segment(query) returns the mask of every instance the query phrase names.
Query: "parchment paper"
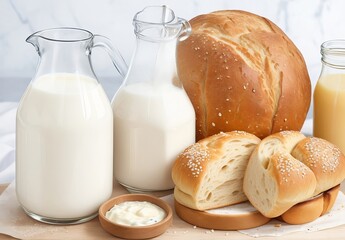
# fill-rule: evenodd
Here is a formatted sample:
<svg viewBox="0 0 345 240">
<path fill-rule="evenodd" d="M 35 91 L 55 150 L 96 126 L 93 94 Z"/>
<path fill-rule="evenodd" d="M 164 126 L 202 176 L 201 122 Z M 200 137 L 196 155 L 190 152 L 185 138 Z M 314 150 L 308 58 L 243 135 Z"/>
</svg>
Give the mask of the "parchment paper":
<svg viewBox="0 0 345 240">
<path fill-rule="evenodd" d="M 63 226 L 56 226 L 37 222 L 26 215 L 17 202 L 15 191 L 15 184 L 11 183 L 7 188 L 0 196 L 0 233 L 22 239 L 114 239 L 118 239 L 103 230 L 97 218 L 89 222 L 77 225 Z M 345 224 L 345 198 L 344 194 L 340 192 L 334 207 L 330 213 L 309 224 L 295 226 L 282 223 L 275 220 L 261 227 L 242 231 L 223 231 L 208 229 L 203 229 L 189 224 L 178 218 L 174 211 L 172 226 L 162 235 L 157 238 L 160 239 L 196 239 L 200 240 L 205 239 L 250 239 L 251 237 L 268 236 L 278 236 L 294 232 L 312 232 Z M 114 187 L 113 196 L 129 193 L 117 183 Z M 173 194 L 161 197 L 173 207 Z M 338 236 L 343 234 L 342 228 L 333 232 Z M 311 239 L 315 239 L 315 235 L 310 234 Z M 289 235 L 288 238 L 295 235 Z M 328 234 L 323 232 L 322 235 Z"/>
</svg>

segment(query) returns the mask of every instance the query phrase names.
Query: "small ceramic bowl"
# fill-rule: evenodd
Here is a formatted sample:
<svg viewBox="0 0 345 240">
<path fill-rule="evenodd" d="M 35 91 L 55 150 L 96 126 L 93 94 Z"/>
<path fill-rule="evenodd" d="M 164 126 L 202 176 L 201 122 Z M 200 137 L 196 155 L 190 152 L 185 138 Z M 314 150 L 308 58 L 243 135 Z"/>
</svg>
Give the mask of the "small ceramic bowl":
<svg viewBox="0 0 345 240">
<path fill-rule="evenodd" d="M 125 194 L 111 199 L 102 204 L 99 209 L 99 218 L 101 225 L 105 231 L 113 235 L 121 238 L 130 239 L 143 239 L 152 238 L 160 235 L 165 232 L 172 222 L 172 210 L 170 206 L 164 201 L 156 197 L 150 195 L 144 194 Z M 114 205 L 127 201 L 145 201 L 150 202 L 162 208 L 166 213 L 166 217 L 161 221 L 157 223 L 151 225 L 145 226 L 127 226 L 119 224 L 112 222 L 105 217 L 106 212 L 110 210 Z"/>
</svg>

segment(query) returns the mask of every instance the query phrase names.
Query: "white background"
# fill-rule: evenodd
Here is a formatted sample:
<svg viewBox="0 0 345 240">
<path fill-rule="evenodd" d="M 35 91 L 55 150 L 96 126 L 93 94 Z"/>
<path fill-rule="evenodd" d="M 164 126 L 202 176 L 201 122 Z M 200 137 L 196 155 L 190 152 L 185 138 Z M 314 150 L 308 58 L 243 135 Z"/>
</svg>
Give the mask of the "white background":
<svg viewBox="0 0 345 240">
<path fill-rule="evenodd" d="M 313 85 L 317 79 L 321 68 L 319 48 L 322 42 L 331 39 L 345 38 L 345 1 L 340 0 L 205 0 L 95 0 L 0 0 L 0 101 L 18 101 L 27 84 L 35 71 L 38 57 L 33 47 L 24 41 L 31 33 L 47 28 L 66 26 L 84 28 L 92 32 L 104 35 L 110 38 L 114 44 L 119 48 L 126 61 L 129 62 L 134 48 L 135 40 L 133 32 L 132 21 L 134 14 L 146 6 L 166 4 L 174 10 L 177 16 L 189 19 L 197 15 L 223 9 L 237 9 L 246 10 L 263 16 L 271 20 L 281 27 L 294 42 L 300 50 L 305 58 Z M 114 93 L 118 77 L 107 55 L 100 50 L 94 50 L 93 55 L 93 63 L 97 73 L 109 97 Z"/>
</svg>

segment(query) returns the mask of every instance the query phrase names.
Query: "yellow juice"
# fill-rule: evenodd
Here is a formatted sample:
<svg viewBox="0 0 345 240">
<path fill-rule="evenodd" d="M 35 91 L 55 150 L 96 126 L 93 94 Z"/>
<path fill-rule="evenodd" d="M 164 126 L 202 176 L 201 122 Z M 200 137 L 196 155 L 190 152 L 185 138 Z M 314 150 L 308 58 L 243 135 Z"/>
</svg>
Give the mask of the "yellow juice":
<svg viewBox="0 0 345 240">
<path fill-rule="evenodd" d="M 314 116 L 313 135 L 327 140 L 331 142 L 337 146 L 345 153 L 345 74 L 331 74 L 323 76 L 319 79 L 314 92 Z"/>
</svg>

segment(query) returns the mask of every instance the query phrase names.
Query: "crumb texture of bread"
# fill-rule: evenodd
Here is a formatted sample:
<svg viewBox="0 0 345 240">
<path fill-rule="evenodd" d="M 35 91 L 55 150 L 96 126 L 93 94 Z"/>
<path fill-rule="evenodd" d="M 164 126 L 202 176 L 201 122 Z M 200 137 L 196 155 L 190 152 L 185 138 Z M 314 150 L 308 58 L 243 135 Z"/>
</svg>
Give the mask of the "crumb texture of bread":
<svg viewBox="0 0 345 240">
<path fill-rule="evenodd" d="M 220 133 L 201 140 L 186 149 L 180 154 L 174 163 L 172 171 L 172 177 L 175 184 L 174 195 L 175 199 L 181 204 L 190 208 L 200 210 L 210 209 L 224 206 L 242 202 L 248 200 L 243 191 L 243 177 L 250 156 L 255 147 L 261 140 L 254 135 L 240 131 L 231 131 L 233 132 Z"/>
</svg>

